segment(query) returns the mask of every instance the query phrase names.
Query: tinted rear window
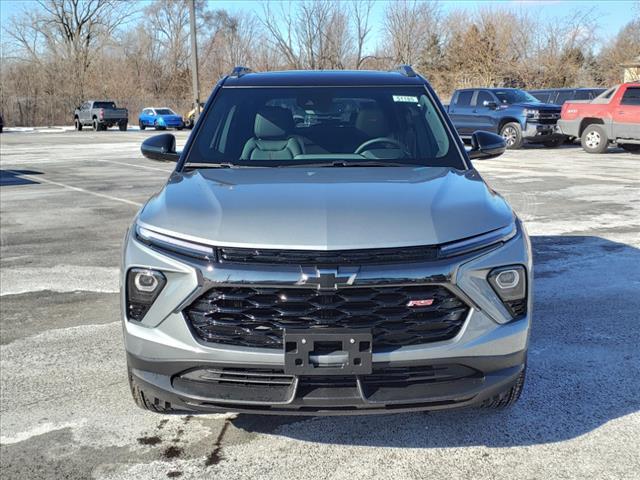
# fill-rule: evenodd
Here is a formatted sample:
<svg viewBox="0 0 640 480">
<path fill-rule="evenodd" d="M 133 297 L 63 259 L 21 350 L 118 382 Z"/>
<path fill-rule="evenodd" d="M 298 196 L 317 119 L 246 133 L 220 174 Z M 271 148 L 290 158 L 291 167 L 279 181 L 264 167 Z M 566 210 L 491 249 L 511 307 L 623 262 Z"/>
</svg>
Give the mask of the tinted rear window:
<svg viewBox="0 0 640 480">
<path fill-rule="evenodd" d="M 94 102 L 93 107 L 94 108 L 113 109 L 117 108 L 114 102 Z"/>
<path fill-rule="evenodd" d="M 640 87 L 628 87 L 622 97 L 621 104 L 626 105 L 640 105 Z"/>
</svg>

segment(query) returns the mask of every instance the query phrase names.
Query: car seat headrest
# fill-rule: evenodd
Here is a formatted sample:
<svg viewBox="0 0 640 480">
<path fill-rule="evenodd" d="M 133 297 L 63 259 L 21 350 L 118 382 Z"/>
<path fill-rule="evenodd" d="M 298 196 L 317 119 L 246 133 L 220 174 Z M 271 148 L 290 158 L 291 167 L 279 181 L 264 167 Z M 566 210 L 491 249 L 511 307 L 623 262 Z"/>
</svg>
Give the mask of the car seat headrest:
<svg viewBox="0 0 640 480">
<path fill-rule="evenodd" d="M 292 113 L 290 109 L 279 107 L 264 107 L 255 115 L 254 132 L 255 137 L 259 139 L 282 139 L 288 137 L 294 129 L 294 122 Z"/>
</svg>

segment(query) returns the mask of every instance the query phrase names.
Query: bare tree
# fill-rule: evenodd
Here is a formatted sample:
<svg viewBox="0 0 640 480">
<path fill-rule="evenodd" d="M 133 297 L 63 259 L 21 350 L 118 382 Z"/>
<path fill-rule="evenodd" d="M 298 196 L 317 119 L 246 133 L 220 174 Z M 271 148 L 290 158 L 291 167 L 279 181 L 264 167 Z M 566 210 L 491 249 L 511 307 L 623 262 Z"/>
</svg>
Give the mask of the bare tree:
<svg viewBox="0 0 640 480">
<path fill-rule="evenodd" d="M 371 10 L 374 4 L 373 0 L 353 0 L 351 4 L 351 14 L 354 20 L 356 51 L 354 65 L 356 69 L 360 69 L 362 66 L 365 59 L 364 50 L 365 44 L 371 32 L 370 18 Z"/>
<path fill-rule="evenodd" d="M 391 55 L 397 63 L 415 64 L 419 61 L 425 45 L 432 41 L 432 37 L 439 35 L 441 20 L 440 5 L 436 2 L 426 2 L 415 0 L 399 0 L 386 5 L 383 27 L 384 31 L 384 41 Z"/>
</svg>

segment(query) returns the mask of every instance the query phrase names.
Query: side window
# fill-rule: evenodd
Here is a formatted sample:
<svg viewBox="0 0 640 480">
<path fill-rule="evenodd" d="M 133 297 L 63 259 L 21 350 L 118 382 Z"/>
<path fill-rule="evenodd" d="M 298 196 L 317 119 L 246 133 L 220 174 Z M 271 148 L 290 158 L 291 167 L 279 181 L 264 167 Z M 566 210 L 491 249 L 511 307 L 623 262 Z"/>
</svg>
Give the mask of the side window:
<svg viewBox="0 0 640 480">
<path fill-rule="evenodd" d="M 456 106 L 462 107 L 466 106 L 470 106 L 474 91 L 470 90 L 465 90 L 467 91 L 462 91 L 458 93 L 457 101 L 456 102 Z"/>
<path fill-rule="evenodd" d="M 627 105 L 640 106 L 640 87 L 628 87 L 623 96 L 621 100 L 621 105 Z"/>
<path fill-rule="evenodd" d="M 557 98 L 554 103 L 560 105 L 564 104 L 567 101 L 573 99 L 574 93 L 573 89 L 568 91 L 560 91 Z"/>
<path fill-rule="evenodd" d="M 485 107 L 485 103 L 483 102 L 493 102 L 495 103 L 496 101 L 490 93 L 486 91 L 479 91 L 477 96 L 476 105 L 479 107 Z"/>
<path fill-rule="evenodd" d="M 575 95 L 573 99 L 576 100 L 589 100 L 593 98 L 594 97 L 591 91 L 581 90 L 577 90 Z"/>
</svg>

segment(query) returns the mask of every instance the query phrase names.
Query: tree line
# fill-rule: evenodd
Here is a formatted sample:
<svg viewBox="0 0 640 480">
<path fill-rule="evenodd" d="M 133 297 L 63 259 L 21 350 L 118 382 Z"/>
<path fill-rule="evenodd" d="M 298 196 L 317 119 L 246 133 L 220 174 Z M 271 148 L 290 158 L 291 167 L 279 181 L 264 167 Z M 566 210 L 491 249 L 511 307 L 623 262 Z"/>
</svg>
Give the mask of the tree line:
<svg viewBox="0 0 640 480">
<path fill-rule="evenodd" d="M 427 77 L 440 96 L 446 100 L 454 89 L 471 86 L 510 86 L 528 88 L 611 85 L 622 81 L 621 63 L 640 55 L 640 3 L 636 3 L 627 23 L 617 35 L 604 41 L 598 38 L 600 24 L 597 12 L 577 2 L 574 13 L 551 21 L 531 12 L 502 6 L 486 6 L 471 10 L 467 8 L 445 12 L 437 1 L 397 0 L 386 3 L 380 20 L 374 23 L 373 0 L 312 0 L 285 2 L 266 2 L 256 11 L 229 12 L 203 0 L 196 0 L 201 95 L 205 98 L 215 83 L 236 65 L 245 65 L 259 71 L 290 69 L 387 69 L 405 62 Z M 134 116 L 145 106 L 169 106 L 182 113 L 191 108 L 191 84 L 188 0 L 155 0 L 141 9 L 138 2 L 115 0 L 38 0 L 34 6 L 12 18 L 2 33 L 2 68 L 0 72 L 0 107 L 7 124 L 22 125 L 70 124 L 73 109 L 86 98 L 115 99 Z"/>
</svg>

